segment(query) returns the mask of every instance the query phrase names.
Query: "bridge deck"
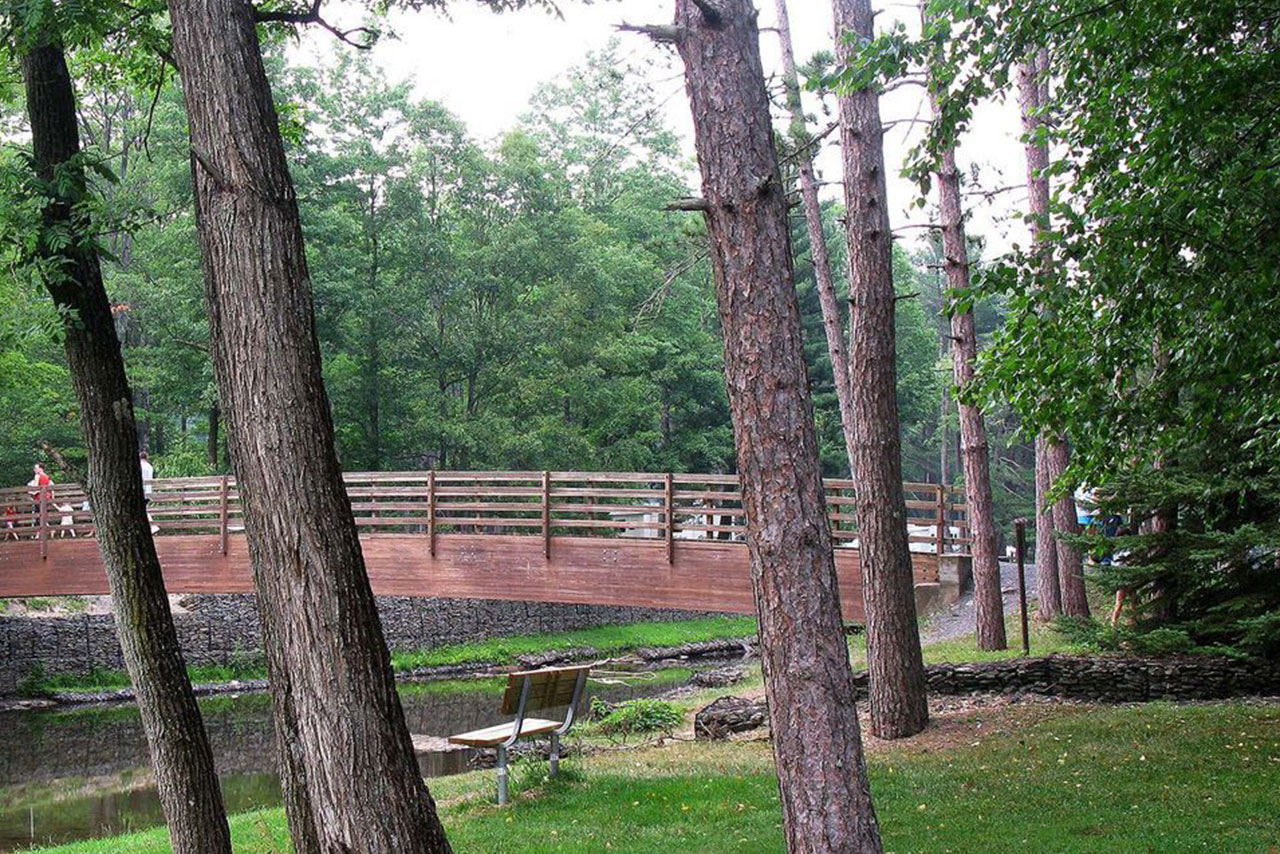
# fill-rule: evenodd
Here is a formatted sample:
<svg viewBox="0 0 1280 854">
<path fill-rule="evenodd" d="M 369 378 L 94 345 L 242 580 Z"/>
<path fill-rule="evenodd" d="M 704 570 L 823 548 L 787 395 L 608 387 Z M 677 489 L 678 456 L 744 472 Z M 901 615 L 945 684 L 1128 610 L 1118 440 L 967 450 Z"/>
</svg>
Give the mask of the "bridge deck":
<svg viewBox="0 0 1280 854">
<path fill-rule="evenodd" d="M 714 475 L 538 473 L 439 473 L 351 474 L 347 478 L 372 587 L 377 594 L 579 603 L 749 613 L 754 612 L 745 526 L 736 477 Z M 213 593 L 252 592 L 252 580 L 235 483 L 222 477 L 155 481 L 150 509 L 159 531 L 155 541 L 170 592 Z M 108 590 L 89 511 L 79 509 L 84 496 L 75 485 L 61 485 L 33 502 L 28 490 L 0 490 L 0 501 L 12 508 L 0 547 L 0 597 L 104 594 Z M 935 485 L 906 484 L 916 583 L 937 581 L 937 552 L 964 545 L 963 508 Z M 841 593 L 846 620 L 862 619 L 862 600 L 849 481 L 829 481 L 827 487 Z"/>
</svg>

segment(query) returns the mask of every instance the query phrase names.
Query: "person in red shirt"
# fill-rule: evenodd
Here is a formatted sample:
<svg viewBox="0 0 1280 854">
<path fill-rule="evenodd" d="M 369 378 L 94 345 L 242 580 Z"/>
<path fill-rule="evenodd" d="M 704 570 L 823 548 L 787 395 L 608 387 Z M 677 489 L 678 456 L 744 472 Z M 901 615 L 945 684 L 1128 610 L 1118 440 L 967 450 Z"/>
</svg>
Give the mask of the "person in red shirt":
<svg viewBox="0 0 1280 854">
<path fill-rule="evenodd" d="M 33 467 L 33 477 L 28 486 L 37 488 L 30 491 L 29 495 L 33 504 L 33 526 L 38 524 L 42 494 L 46 503 L 52 500 L 53 494 L 52 488 L 53 482 L 51 478 L 44 470 L 40 463 L 36 463 Z"/>
</svg>

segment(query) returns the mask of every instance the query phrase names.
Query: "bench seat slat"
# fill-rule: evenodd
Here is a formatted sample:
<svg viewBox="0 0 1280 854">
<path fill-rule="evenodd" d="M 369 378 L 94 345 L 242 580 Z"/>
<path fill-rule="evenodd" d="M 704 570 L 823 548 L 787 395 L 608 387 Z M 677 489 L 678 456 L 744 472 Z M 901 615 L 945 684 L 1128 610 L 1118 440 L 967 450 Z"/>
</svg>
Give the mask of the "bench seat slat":
<svg viewBox="0 0 1280 854">
<path fill-rule="evenodd" d="M 479 747 L 492 747 L 505 742 L 513 733 L 514 721 L 451 736 L 447 739 L 451 743 Z M 519 735 L 524 737 L 548 733 L 560 727 L 562 722 L 535 718 L 524 718 Z"/>
</svg>

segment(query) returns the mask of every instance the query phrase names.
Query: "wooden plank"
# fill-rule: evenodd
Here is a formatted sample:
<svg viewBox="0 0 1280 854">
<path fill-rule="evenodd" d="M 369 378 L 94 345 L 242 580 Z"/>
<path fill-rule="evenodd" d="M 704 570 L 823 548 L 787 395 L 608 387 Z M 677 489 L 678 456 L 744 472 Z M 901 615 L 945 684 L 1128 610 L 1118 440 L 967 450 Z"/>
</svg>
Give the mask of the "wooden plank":
<svg viewBox="0 0 1280 854">
<path fill-rule="evenodd" d="M 428 475 L 428 522 L 429 554 L 433 559 L 436 554 L 436 539 L 437 534 L 436 509 L 437 501 L 436 490 L 435 473 L 433 469 Z"/>
<path fill-rule="evenodd" d="M 666 560 L 665 545 L 659 539 L 553 536 L 552 561 L 545 560 L 540 537 L 499 534 L 439 534 L 435 557 L 423 551 L 421 534 L 371 534 L 361 539 L 371 583 L 377 595 L 428 596 L 672 608 L 754 614 L 748 551 L 742 541 L 682 540 L 671 564 Z M 95 540 L 60 539 L 51 544 L 48 560 L 40 560 L 38 541 L 6 542 L 0 549 L 0 597 L 51 595 L 103 595 L 109 591 Z M 161 536 L 155 540 L 169 591 L 176 593 L 248 593 L 253 589 L 247 549 L 238 547 L 220 555 L 218 535 Z M 856 548 L 835 549 L 843 614 L 846 620 L 862 620 L 861 590 Z M 917 581 L 936 580 L 937 557 L 929 554 L 912 553 Z"/>
<path fill-rule="evenodd" d="M 668 564 L 674 563 L 674 531 L 673 482 L 671 473 L 666 473 L 664 487 L 664 508 L 665 538 Z"/>
<path fill-rule="evenodd" d="M 219 537 L 220 541 L 220 555 L 227 556 L 229 547 L 229 513 L 228 492 L 229 488 L 228 479 L 224 474 L 220 481 Z"/>
<path fill-rule="evenodd" d="M 550 475 L 549 471 L 543 471 L 541 482 L 541 521 L 544 558 L 550 561 L 551 550 L 550 495 L 551 491 L 550 482 Z"/>
<path fill-rule="evenodd" d="M 583 666 L 546 668 L 536 670 L 515 672 L 508 675 L 508 682 L 503 696 L 502 713 L 510 716 L 517 712 L 525 680 L 529 680 L 529 689 L 526 700 L 525 713 L 543 711 L 567 706 L 573 698 L 579 675 L 590 672 L 591 665 Z"/>
<path fill-rule="evenodd" d="M 39 528 L 40 554 L 42 559 L 47 559 L 48 555 L 49 536 L 48 513 L 48 490 L 42 489 L 39 495 Z"/>
<path fill-rule="evenodd" d="M 934 539 L 936 552 L 940 553 L 945 549 L 946 533 L 946 523 L 947 507 L 945 486 L 940 483 L 937 487 L 936 526 Z"/>
</svg>

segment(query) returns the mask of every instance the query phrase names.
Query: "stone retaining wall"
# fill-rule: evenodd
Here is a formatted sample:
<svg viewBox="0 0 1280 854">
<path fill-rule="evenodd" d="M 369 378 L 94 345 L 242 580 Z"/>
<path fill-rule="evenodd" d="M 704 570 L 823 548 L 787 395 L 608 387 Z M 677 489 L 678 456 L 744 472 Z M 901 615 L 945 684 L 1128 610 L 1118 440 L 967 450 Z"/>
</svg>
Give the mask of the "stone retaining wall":
<svg viewBox="0 0 1280 854">
<path fill-rule="evenodd" d="M 1023 658 L 971 664 L 934 664 L 925 669 L 930 694 L 953 695 L 984 693 L 1013 695 L 1036 694 L 1090 702 L 1112 703 L 1123 702 L 1215 700 L 1241 696 L 1280 696 L 1280 664 L 1255 659 L 1197 656 L 1157 658 L 1052 656 L 1039 658 Z M 864 671 L 854 675 L 860 696 L 866 696 L 868 674 Z"/>
<path fill-rule="evenodd" d="M 491 637 L 559 632 L 603 625 L 698 618 L 710 614 L 645 608 L 410 597 L 378 597 L 379 608 L 388 645 L 393 651 L 421 650 L 443 645 L 483 640 Z M 111 615 L 76 615 L 63 617 L 0 617 L 0 696 L 13 695 L 21 681 L 37 671 L 47 674 L 84 674 L 94 668 L 119 670 L 124 667 Z M 188 665 L 220 665 L 260 656 L 261 634 L 252 595 L 205 595 L 189 598 L 195 608 L 189 613 L 175 615 L 175 624 Z"/>
</svg>

